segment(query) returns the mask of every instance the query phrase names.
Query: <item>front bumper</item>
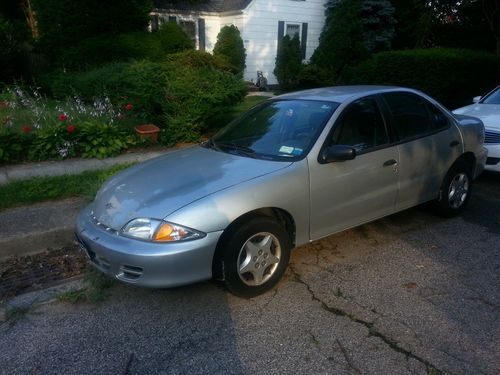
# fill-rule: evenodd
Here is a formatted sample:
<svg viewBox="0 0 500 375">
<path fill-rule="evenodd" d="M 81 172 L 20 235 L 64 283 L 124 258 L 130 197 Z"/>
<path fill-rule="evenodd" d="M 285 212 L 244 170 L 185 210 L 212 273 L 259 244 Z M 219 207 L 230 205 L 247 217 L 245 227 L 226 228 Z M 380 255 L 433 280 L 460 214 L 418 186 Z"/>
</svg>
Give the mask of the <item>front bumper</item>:
<svg viewBox="0 0 500 375">
<path fill-rule="evenodd" d="M 147 287 L 173 287 L 210 279 L 212 275 L 212 262 L 217 242 L 223 231 L 209 233 L 203 238 L 191 241 L 172 243 L 155 243 L 131 239 L 117 234 L 108 232 L 94 223 L 90 216 L 90 207 L 86 207 L 80 214 L 77 220 L 76 230 L 75 234 L 80 245 L 87 254 L 92 264 L 101 271 L 124 282 Z"/>
<path fill-rule="evenodd" d="M 482 147 L 480 151 L 481 152 L 476 152 L 475 156 L 476 158 L 475 168 L 474 172 L 473 179 L 475 179 L 482 173 L 485 168 L 485 163 L 486 165 L 487 158 L 489 155 L 488 149 L 484 147 Z"/>
<path fill-rule="evenodd" d="M 485 170 L 500 172 L 500 144 L 486 144 L 485 146 L 488 150 L 488 156 L 485 168 Z"/>
</svg>

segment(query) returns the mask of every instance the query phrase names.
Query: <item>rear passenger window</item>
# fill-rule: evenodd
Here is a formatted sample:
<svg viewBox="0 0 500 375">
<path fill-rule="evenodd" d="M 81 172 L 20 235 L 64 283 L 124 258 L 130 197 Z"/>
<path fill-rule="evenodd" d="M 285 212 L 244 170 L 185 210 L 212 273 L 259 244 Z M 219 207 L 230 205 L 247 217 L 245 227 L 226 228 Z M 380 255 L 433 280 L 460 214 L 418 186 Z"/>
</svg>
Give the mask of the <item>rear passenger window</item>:
<svg viewBox="0 0 500 375">
<path fill-rule="evenodd" d="M 401 140 L 413 138 L 424 135 L 433 131 L 429 114 L 423 99 L 416 95 L 411 93 L 385 93 L 384 97 L 392 114 L 393 120 L 393 126 L 397 136 Z"/>
<path fill-rule="evenodd" d="M 433 129 L 434 130 L 442 130 L 448 128 L 449 124 L 449 121 L 447 116 L 438 108 L 431 103 L 426 101 L 426 104 L 429 110 L 431 117 L 431 121 Z"/>
</svg>

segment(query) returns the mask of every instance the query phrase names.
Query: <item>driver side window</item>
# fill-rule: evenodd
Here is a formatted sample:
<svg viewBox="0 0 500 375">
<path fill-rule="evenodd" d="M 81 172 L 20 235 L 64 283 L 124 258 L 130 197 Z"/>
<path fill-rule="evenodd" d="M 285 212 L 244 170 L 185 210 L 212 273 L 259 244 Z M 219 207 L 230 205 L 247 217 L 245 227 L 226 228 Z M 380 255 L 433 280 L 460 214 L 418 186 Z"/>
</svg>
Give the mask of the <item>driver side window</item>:
<svg viewBox="0 0 500 375">
<path fill-rule="evenodd" d="M 357 153 L 361 153 L 366 150 L 382 145 L 387 144 L 389 141 L 383 119 L 379 110 L 377 104 L 373 98 L 364 98 L 356 101 L 344 110 L 337 122 L 331 141 L 331 145 L 346 145 L 355 148 Z"/>
</svg>

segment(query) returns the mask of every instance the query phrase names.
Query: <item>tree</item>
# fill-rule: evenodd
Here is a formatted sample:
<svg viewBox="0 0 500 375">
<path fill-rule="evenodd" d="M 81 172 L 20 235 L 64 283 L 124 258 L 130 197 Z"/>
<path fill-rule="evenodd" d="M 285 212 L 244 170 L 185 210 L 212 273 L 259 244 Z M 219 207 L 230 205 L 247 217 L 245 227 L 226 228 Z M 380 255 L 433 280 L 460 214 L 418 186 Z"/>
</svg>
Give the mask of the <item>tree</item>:
<svg viewBox="0 0 500 375">
<path fill-rule="evenodd" d="M 273 72 L 277 79 L 282 90 L 288 90 L 292 89 L 297 85 L 299 76 L 302 66 L 302 53 L 300 45 L 300 40 L 298 34 L 295 34 L 291 39 L 287 34 L 281 39 L 278 50 L 275 68 Z"/>
<path fill-rule="evenodd" d="M 395 30 L 394 26 L 395 20 L 393 16 L 395 9 L 388 0 L 364 0 L 361 5 L 361 16 L 363 31 L 363 42 L 369 54 L 391 49 L 391 43 L 394 36 Z"/>
<path fill-rule="evenodd" d="M 357 64 L 367 56 L 368 52 L 363 41 L 363 26 L 360 17 L 362 6 L 362 0 L 329 0 L 326 4 L 326 20 L 319 41 L 319 45 L 311 58 L 311 62 L 321 68 L 331 71 L 336 77 L 341 75 L 346 66 Z"/>
<path fill-rule="evenodd" d="M 84 39 L 96 36 L 109 35 L 132 31 L 144 30 L 149 22 L 149 14 L 152 8 L 151 0 L 109 0 L 105 1 L 97 0 L 29 0 L 35 15 L 37 28 L 39 35 L 39 46 L 48 57 L 56 60 L 59 53 L 68 46 L 74 45 Z"/>
<path fill-rule="evenodd" d="M 223 58 L 234 67 L 235 73 L 239 74 L 243 73 L 245 66 L 246 53 L 240 33 L 237 27 L 233 25 L 222 27 L 217 37 L 217 41 L 214 47 L 213 53 L 215 56 L 219 56 Z"/>
<path fill-rule="evenodd" d="M 500 55 L 500 3 L 496 0 L 481 0 L 481 4 L 483 9 L 484 14 L 487 20 L 492 34 L 496 42 L 495 51 L 497 55 Z"/>
</svg>

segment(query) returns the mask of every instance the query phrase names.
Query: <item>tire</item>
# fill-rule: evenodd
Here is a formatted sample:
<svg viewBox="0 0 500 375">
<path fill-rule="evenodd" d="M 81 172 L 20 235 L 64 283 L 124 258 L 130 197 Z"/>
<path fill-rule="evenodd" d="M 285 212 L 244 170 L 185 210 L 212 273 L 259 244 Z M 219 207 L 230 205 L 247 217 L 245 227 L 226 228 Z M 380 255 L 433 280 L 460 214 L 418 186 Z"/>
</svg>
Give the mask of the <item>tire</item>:
<svg viewBox="0 0 500 375">
<path fill-rule="evenodd" d="M 225 285 L 230 292 L 240 297 L 249 298 L 262 294 L 271 289 L 279 282 L 285 271 L 289 261 L 292 246 L 290 238 L 285 229 L 274 220 L 267 217 L 256 217 L 245 222 L 232 230 L 223 245 L 223 251 L 221 264 Z"/>
<path fill-rule="evenodd" d="M 470 170 L 464 161 L 459 160 L 452 166 L 446 175 L 442 183 L 439 194 L 439 198 L 434 203 L 435 212 L 445 217 L 451 217 L 456 216 L 463 212 L 467 205 L 471 194 L 472 182 L 472 178 Z"/>
</svg>

